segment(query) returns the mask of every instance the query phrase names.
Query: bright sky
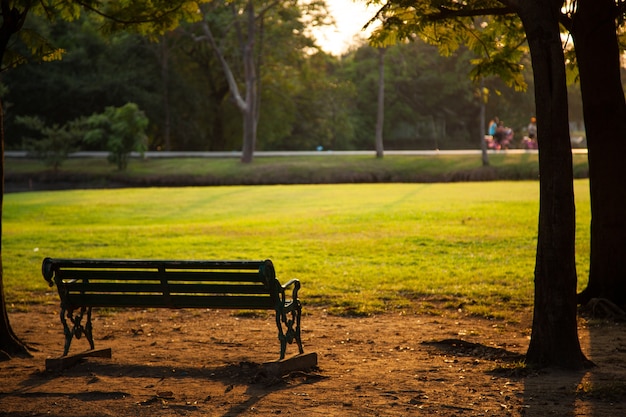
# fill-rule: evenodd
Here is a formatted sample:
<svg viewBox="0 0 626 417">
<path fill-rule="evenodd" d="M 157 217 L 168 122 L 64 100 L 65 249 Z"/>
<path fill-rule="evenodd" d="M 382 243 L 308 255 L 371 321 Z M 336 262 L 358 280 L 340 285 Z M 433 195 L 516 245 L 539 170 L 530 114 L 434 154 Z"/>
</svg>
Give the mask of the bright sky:
<svg viewBox="0 0 626 417">
<path fill-rule="evenodd" d="M 354 41 L 355 36 L 359 37 L 363 39 L 367 39 L 368 33 L 361 31 L 362 28 L 375 13 L 377 9 L 374 7 L 367 8 L 362 0 L 326 0 L 331 14 L 335 17 L 336 27 L 332 26 L 326 27 L 323 32 L 313 31 L 316 37 L 320 46 L 327 52 L 338 56 L 345 52 Z"/>
</svg>

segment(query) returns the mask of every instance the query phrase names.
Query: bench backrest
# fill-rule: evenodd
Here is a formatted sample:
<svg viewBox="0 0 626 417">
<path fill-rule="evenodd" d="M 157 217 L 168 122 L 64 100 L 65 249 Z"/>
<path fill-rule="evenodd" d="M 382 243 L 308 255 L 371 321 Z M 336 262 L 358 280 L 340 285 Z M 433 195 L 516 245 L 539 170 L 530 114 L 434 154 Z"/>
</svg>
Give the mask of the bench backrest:
<svg viewBox="0 0 626 417">
<path fill-rule="evenodd" d="M 280 301 L 279 293 L 281 289 L 280 283 L 276 280 L 273 264 L 270 260 L 258 261 L 153 261 L 131 260 L 57 259 L 47 258 L 42 263 L 42 273 L 51 286 L 57 285 L 63 306 L 67 311 L 82 307 L 203 308 L 262 309 L 274 309 Z"/>
</svg>

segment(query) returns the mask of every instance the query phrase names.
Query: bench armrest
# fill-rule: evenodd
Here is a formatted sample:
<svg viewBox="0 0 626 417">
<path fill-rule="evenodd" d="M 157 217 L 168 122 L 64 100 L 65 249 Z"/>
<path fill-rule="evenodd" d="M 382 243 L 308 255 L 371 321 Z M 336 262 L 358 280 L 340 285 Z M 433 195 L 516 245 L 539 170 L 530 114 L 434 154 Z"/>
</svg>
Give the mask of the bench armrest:
<svg viewBox="0 0 626 417">
<path fill-rule="evenodd" d="M 299 280 L 297 279 L 291 279 L 286 283 L 282 285 L 281 285 L 283 297 L 283 304 L 284 302 L 284 295 L 286 291 L 289 287 L 293 286 L 292 297 L 292 299 L 295 303 L 297 299 L 298 301 L 298 292 L 300 289 L 301 285 Z"/>
<path fill-rule="evenodd" d="M 44 278 L 48 283 L 49 287 L 53 287 L 54 285 L 53 276 L 54 278 L 54 269 L 52 260 L 48 257 L 43 260 L 42 265 L 42 273 Z"/>
<path fill-rule="evenodd" d="M 294 306 L 301 304 L 298 298 L 298 291 L 300 291 L 300 280 L 296 279 L 291 279 L 286 283 L 280 286 L 280 294 L 279 296 L 282 307 L 287 303 L 287 291 L 290 287 L 294 287 L 291 293 L 291 301 Z"/>
</svg>

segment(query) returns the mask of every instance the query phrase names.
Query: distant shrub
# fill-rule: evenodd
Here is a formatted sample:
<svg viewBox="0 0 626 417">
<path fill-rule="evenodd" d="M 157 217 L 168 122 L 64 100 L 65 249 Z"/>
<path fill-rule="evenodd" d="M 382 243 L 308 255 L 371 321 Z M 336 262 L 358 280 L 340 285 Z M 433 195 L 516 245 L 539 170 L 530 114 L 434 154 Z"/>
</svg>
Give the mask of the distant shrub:
<svg viewBox="0 0 626 417">
<path fill-rule="evenodd" d="M 31 157 L 42 160 L 45 165 L 57 171 L 70 154 L 78 149 L 78 145 L 82 137 L 81 120 L 69 122 L 62 126 L 56 125 L 49 127 L 40 118 L 33 116 L 18 116 L 15 121 L 37 134 L 38 138 L 27 137 L 23 139 L 25 148 Z"/>
<path fill-rule="evenodd" d="M 83 140 L 89 144 L 103 146 L 109 153 L 109 162 L 117 164 L 119 171 L 127 168 L 129 154 L 134 151 L 144 153 L 147 147 L 147 137 L 145 132 L 148 126 L 149 120 L 135 103 L 128 103 L 121 107 L 107 107 L 103 113 L 90 116 L 85 120 L 86 132 Z"/>
</svg>

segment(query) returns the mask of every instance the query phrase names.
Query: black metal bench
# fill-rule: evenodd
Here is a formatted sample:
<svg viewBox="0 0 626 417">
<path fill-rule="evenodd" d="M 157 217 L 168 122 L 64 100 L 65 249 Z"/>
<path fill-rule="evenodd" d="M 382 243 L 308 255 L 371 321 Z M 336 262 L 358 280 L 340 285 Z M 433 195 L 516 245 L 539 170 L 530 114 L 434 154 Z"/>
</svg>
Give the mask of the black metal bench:
<svg viewBox="0 0 626 417">
<path fill-rule="evenodd" d="M 303 351 L 300 334 L 301 304 L 298 298 L 300 283 L 296 278 L 283 285 L 276 279 L 274 266 L 270 260 L 258 261 L 161 261 L 137 260 L 59 259 L 45 258 L 42 264 L 42 274 L 51 287 L 56 284 L 61 301 L 61 316 L 65 337 L 64 357 L 68 354 L 72 339 L 85 335 L 93 351 L 94 347 L 91 317 L 93 307 L 114 307 L 163 308 L 203 308 L 253 310 L 274 310 L 280 345 L 280 359 L 284 358 L 287 344 L 296 341 L 301 355 Z M 80 324 L 86 314 L 86 324 Z M 286 291 L 292 289 L 289 299 Z M 68 325 L 67 318 L 73 326 Z"/>
</svg>

